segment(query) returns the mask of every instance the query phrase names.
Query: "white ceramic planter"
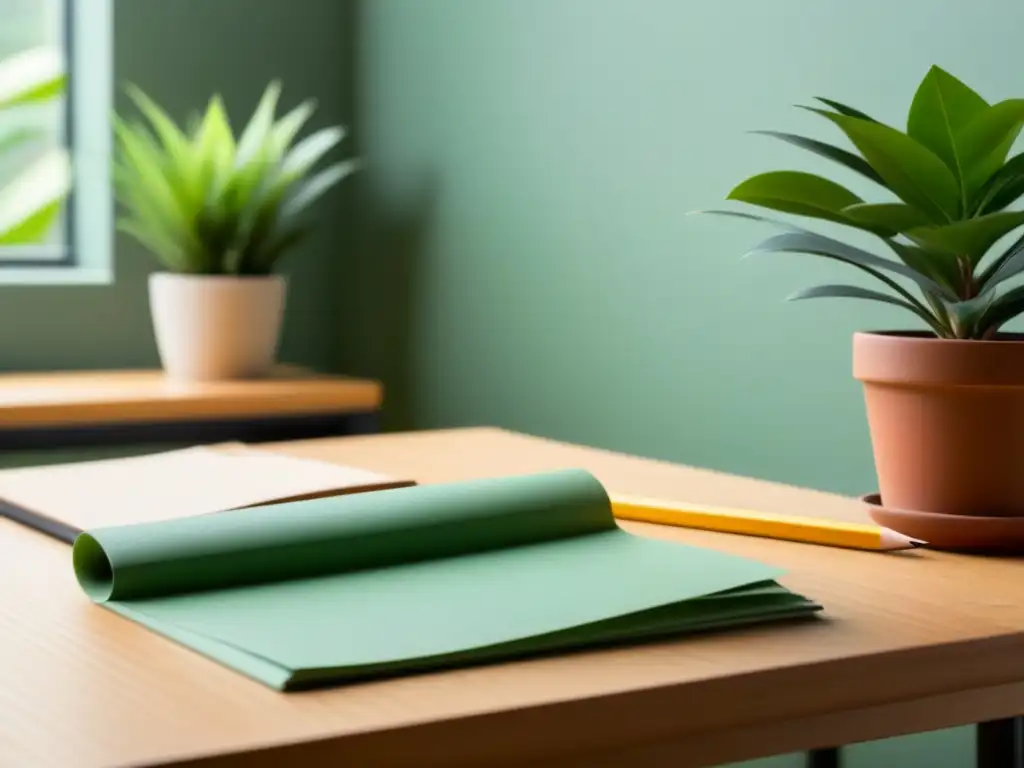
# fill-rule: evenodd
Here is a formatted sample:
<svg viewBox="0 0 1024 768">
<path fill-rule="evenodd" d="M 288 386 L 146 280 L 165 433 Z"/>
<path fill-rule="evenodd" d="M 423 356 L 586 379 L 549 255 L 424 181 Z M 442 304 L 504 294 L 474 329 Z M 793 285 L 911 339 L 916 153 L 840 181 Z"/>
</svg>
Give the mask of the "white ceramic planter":
<svg viewBox="0 0 1024 768">
<path fill-rule="evenodd" d="M 275 361 L 285 303 L 286 281 L 282 276 L 223 276 L 185 275 L 161 272 L 151 275 L 149 285 L 151 312 L 158 349 L 165 372 L 171 378 L 183 381 L 211 381 L 259 377 L 269 372 Z"/>
</svg>

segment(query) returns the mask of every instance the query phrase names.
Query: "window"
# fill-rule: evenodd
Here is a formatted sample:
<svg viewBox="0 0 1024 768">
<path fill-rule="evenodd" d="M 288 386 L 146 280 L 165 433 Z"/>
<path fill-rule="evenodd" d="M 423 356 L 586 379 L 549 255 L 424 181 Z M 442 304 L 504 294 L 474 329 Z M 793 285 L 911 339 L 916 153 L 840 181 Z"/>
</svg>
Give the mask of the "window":
<svg viewBox="0 0 1024 768">
<path fill-rule="evenodd" d="M 110 70 L 110 0 L 0 0 L 0 145 L 0 282 L 108 282 L 111 259 L 111 209 L 108 166 L 109 150 Z"/>
<path fill-rule="evenodd" d="M 64 205 L 70 184 L 68 110 L 67 90 L 61 82 L 66 70 L 66 0 L 0 0 L 0 15 L 5 20 L 0 30 L 0 170 L 0 260 L 7 263 L 65 263 L 71 260 L 71 250 L 68 246 L 72 207 Z"/>
</svg>

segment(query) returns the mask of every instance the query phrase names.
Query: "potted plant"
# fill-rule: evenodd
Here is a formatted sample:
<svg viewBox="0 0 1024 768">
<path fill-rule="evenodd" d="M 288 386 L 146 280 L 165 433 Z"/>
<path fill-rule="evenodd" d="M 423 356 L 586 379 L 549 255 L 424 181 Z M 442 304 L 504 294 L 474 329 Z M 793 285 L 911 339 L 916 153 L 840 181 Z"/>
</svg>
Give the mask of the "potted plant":
<svg viewBox="0 0 1024 768">
<path fill-rule="evenodd" d="M 883 302 L 912 314 L 918 329 L 855 333 L 853 344 L 853 373 L 863 386 L 882 506 L 908 512 L 907 519 L 952 518 L 961 533 L 984 518 L 1024 517 L 1024 340 L 1003 327 L 1024 310 L 1024 286 L 1016 283 L 1024 271 L 1024 236 L 1016 232 L 1024 223 L 1024 212 L 1011 208 L 1024 193 L 1024 154 L 1009 155 L 1024 123 L 1024 98 L 991 103 L 948 73 L 933 66 L 919 84 L 902 131 L 842 103 L 824 98 L 808 109 L 845 135 L 851 150 L 805 136 L 770 131 L 762 132 L 822 157 L 872 183 L 882 195 L 867 201 L 836 181 L 803 171 L 774 171 L 747 178 L 727 195 L 732 200 L 868 234 L 879 246 L 869 250 L 804 227 L 740 211 L 709 212 L 777 223 L 784 231 L 757 244 L 751 253 L 800 253 L 840 262 L 871 278 L 869 284 L 820 284 L 797 292 L 790 299 L 843 298 Z"/>
<path fill-rule="evenodd" d="M 276 114 L 281 85 L 271 82 L 237 141 L 232 131 L 220 95 L 213 96 L 204 113 L 183 130 L 157 104 L 136 86 L 126 89 L 143 120 L 115 119 L 116 152 L 114 174 L 116 197 L 123 210 L 117 226 L 155 254 L 165 269 L 150 276 L 149 288 L 152 319 L 159 352 L 166 374 L 175 379 L 196 381 L 254 377 L 266 374 L 274 363 L 285 303 L 286 281 L 275 270 L 283 256 L 295 247 L 309 231 L 310 223 L 302 217 L 312 203 L 356 168 L 353 160 L 344 160 L 317 171 L 318 162 L 345 137 L 342 127 L 323 128 L 296 142 L 296 137 L 315 109 L 309 100 L 278 118 Z"/>
</svg>

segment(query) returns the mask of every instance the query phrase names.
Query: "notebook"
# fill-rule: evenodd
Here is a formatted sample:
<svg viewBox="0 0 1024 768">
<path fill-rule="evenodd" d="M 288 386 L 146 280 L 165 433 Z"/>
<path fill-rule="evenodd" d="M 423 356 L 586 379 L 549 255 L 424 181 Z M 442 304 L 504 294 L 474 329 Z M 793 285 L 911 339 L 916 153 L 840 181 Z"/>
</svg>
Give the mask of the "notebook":
<svg viewBox="0 0 1024 768">
<path fill-rule="evenodd" d="M 87 531 L 74 542 L 72 561 L 79 585 L 94 602 L 273 689 L 288 691 L 417 672 L 811 616 L 822 606 L 779 585 L 780 569 L 719 552 L 634 535 L 616 526 L 609 498 L 600 482 L 586 471 L 572 470 L 385 490 Z"/>
<path fill-rule="evenodd" d="M 270 503 L 412 485 L 414 481 L 394 478 L 364 469 L 287 456 L 235 443 L 208 445 L 132 457 L 0 470 L 0 513 L 70 543 L 84 529 L 180 518 Z"/>
</svg>

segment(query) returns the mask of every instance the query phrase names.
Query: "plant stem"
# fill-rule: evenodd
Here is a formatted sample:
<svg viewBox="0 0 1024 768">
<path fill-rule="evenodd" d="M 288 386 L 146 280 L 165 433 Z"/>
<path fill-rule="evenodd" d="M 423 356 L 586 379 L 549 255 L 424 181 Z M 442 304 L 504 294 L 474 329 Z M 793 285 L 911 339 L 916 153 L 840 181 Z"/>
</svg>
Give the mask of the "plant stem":
<svg viewBox="0 0 1024 768">
<path fill-rule="evenodd" d="M 973 267 L 970 260 L 967 256 L 961 256 L 956 258 L 960 269 L 961 277 L 961 286 L 960 299 L 967 300 L 974 298 L 977 294 L 977 287 L 973 272 Z"/>
</svg>

